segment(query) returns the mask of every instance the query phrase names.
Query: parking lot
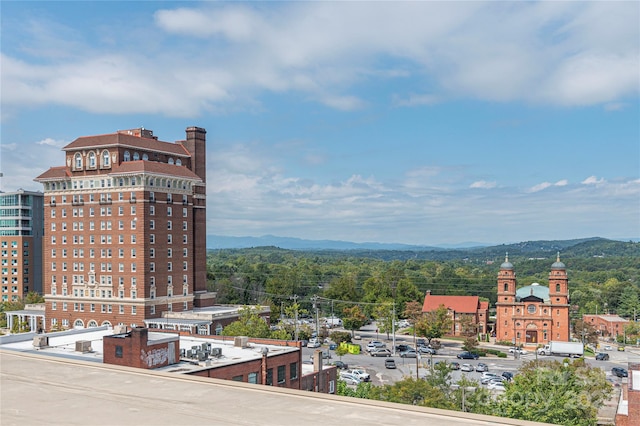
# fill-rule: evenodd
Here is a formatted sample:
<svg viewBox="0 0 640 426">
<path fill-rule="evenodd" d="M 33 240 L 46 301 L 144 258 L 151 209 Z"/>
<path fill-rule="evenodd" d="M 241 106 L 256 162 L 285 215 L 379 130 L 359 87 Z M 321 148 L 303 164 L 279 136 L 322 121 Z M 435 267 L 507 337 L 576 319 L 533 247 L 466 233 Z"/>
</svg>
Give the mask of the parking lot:
<svg viewBox="0 0 640 426">
<path fill-rule="evenodd" d="M 425 377 L 430 371 L 430 362 L 444 361 L 449 363 L 457 362 L 461 365 L 465 363 L 473 366 L 474 371 L 465 372 L 458 370 L 452 370 L 452 383 L 457 382 L 463 375 L 471 379 L 479 381 L 482 373 L 474 370 L 480 362 L 487 365 L 488 371 L 499 375 L 506 371 L 515 374 L 523 363 L 536 359 L 535 352 L 531 351 L 523 355 L 517 355 L 509 354 L 507 358 L 499 358 L 495 356 L 482 357 L 478 360 L 457 360 L 456 355 L 462 351 L 460 342 L 454 341 L 442 341 L 443 347 L 434 355 L 425 355 L 421 354 L 416 358 L 401 358 L 398 353 L 389 357 L 395 361 L 396 369 L 389 369 L 385 367 L 386 357 L 371 357 L 366 350 L 367 344 L 373 340 L 378 340 L 386 344 L 387 348 L 391 350 L 393 346 L 393 340 L 379 335 L 365 333 L 361 333 L 362 339 L 356 342 L 362 346 L 362 353 L 358 355 L 348 354 L 339 358 L 332 349 L 328 351 L 332 358 L 324 361 L 331 363 L 338 360 L 348 364 L 349 368 L 363 368 L 370 374 L 372 383 L 376 385 L 391 384 L 406 377 Z M 627 367 L 627 352 L 605 351 L 611 358 L 606 361 L 598 361 L 591 357 L 587 357 L 587 364 L 604 369 L 608 379 L 615 385 L 620 383 L 622 379 L 611 374 L 611 367 Z M 403 344 L 413 346 L 413 336 L 396 336 L 396 345 Z M 310 348 L 303 348 L 303 359 L 308 361 L 316 349 Z M 562 359 L 554 356 L 539 356 L 538 359 Z M 505 352 L 509 351 L 507 347 L 496 347 Z M 327 350 L 329 346 L 325 345 L 319 349 Z"/>
</svg>

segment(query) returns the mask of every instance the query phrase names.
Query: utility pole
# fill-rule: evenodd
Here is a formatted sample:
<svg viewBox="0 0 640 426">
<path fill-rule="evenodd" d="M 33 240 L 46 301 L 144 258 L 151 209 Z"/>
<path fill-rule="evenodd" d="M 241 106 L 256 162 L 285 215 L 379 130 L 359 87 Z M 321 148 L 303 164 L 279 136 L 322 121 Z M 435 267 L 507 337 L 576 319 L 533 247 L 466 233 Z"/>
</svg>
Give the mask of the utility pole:
<svg viewBox="0 0 640 426">
<path fill-rule="evenodd" d="M 295 294 L 290 298 L 294 300 L 294 311 L 295 331 L 294 340 L 297 341 L 299 340 L 299 334 L 298 313 L 298 309 L 297 302 L 298 296 L 299 295 Z"/>
<path fill-rule="evenodd" d="M 393 304 L 392 323 L 392 348 L 393 346 L 392 354 L 395 355 L 396 353 L 396 347 L 395 328 L 395 300 L 394 298 Z"/>
<path fill-rule="evenodd" d="M 316 325 L 316 331 L 318 338 L 320 337 L 319 322 L 319 316 L 318 301 L 318 297 L 314 295 L 311 299 L 313 303 L 313 309 L 315 309 Z"/>
</svg>

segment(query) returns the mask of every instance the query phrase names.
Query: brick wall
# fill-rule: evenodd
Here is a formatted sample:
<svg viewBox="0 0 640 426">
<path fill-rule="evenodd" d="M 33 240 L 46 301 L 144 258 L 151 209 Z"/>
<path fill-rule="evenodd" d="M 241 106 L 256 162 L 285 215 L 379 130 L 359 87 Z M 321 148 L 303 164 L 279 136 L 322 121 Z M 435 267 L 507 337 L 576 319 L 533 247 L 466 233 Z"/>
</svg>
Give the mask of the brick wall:
<svg viewBox="0 0 640 426">
<path fill-rule="evenodd" d="M 147 369 L 157 368 L 169 365 L 171 361 L 178 362 L 180 358 L 180 349 L 179 338 L 176 334 L 174 339 L 171 342 L 170 336 L 157 343 L 149 342 L 148 337 L 148 329 L 144 328 L 133 328 L 130 333 L 103 337 L 103 363 Z"/>
</svg>

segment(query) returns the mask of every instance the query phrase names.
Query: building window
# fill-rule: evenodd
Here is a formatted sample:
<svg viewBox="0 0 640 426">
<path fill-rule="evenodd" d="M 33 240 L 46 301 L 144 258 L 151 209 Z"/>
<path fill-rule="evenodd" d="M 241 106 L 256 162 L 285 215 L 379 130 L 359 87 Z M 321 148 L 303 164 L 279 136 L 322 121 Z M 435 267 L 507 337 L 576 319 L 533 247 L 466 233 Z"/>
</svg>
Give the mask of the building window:
<svg viewBox="0 0 640 426">
<path fill-rule="evenodd" d="M 504 285 L 504 292 L 508 292 L 508 285 L 506 282 Z"/>
<path fill-rule="evenodd" d="M 109 152 L 105 150 L 105 151 L 102 152 L 102 166 L 105 167 L 109 167 L 110 161 L 110 157 Z"/>
<path fill-rule="evenodd" d="M 536 311 L 536 306 L 534 304 L 530 304 L 527 306 L 527 310 L 529 314 L 534 314 Z"/>
<path fill-rule="evenodd" d="M 286 370 L 285 365 L 280 365 L 282 366 L 278 366 L 277 370 L 278 380 L 278 384 L 282 384 L 285 383 L 286 379 Z"/>
<path fill-rule="evenodd" d="M 88 167 L 91 168 L 96 168 L 96 156 L 94 152 L 90 152 L 88 156 Z"/>
<path fill-rule="evenodd" d="M 75 156 L 75 162 L 74 160 L 76 170 L 82 169 L 82 158 L 80 153 L 76 153 Z"/>
<path fill-rule="evenodd" d="M 116 345 L 115 348 L 115 357 L 118 358 L 122 358 L 123 356 L 123 347 L 119 345 Z"/>
<path fill-rule="evenodd" d="M 130 161 L 130 155 L 129 151 L 125 151 L 124 154 L 124 160 L 122 161 L 126 162 Z"/>
<path fill-rule="evenodd" d="M 248 374 L 248 383 L 257 384 L 258 374 L 259 373 L 253 372 L 252 372 Z"/>
<path fill-rule="evenodd" d="M 296 362 L 290 364 L 290 380 L 294 380 L 298 378 L 298 363 Z"/>
<path fill-rule="evenodd" d="M 556 284 L 556 291 L 558 294 L 561 290 L 561 288 L 560 284 Z"/>
<path fill-rule="evenodd" d="M 266 385 L 273 385 L 273 369 L 271 368 L 267 370 Z"/>
</svg>

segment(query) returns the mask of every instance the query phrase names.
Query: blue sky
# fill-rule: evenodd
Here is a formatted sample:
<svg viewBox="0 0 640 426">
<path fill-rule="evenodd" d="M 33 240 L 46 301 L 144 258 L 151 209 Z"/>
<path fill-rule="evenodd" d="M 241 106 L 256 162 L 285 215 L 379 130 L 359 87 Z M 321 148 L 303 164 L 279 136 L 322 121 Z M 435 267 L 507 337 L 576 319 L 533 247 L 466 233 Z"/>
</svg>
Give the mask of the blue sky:
<svg viewBox="0 0 640 426">
<path fill-rule="evenodd" d="M 314 239 L 435 245 L 468 242 L 498 243 L 597 236 L 616 239 L 640 238 L 640 2 L 61 2 L 3 1 L 1 5 L 1 164 L 2 190 L 43 189 L 32 179 L 51 166 L 63 165 L 62 146 L 81 136 L 145 126 L 165 142 L 183 139 L 186 126 L 207 128 L 208 180 L 208 233 L 231 236 L 273 235 Z"/>
</svg>

